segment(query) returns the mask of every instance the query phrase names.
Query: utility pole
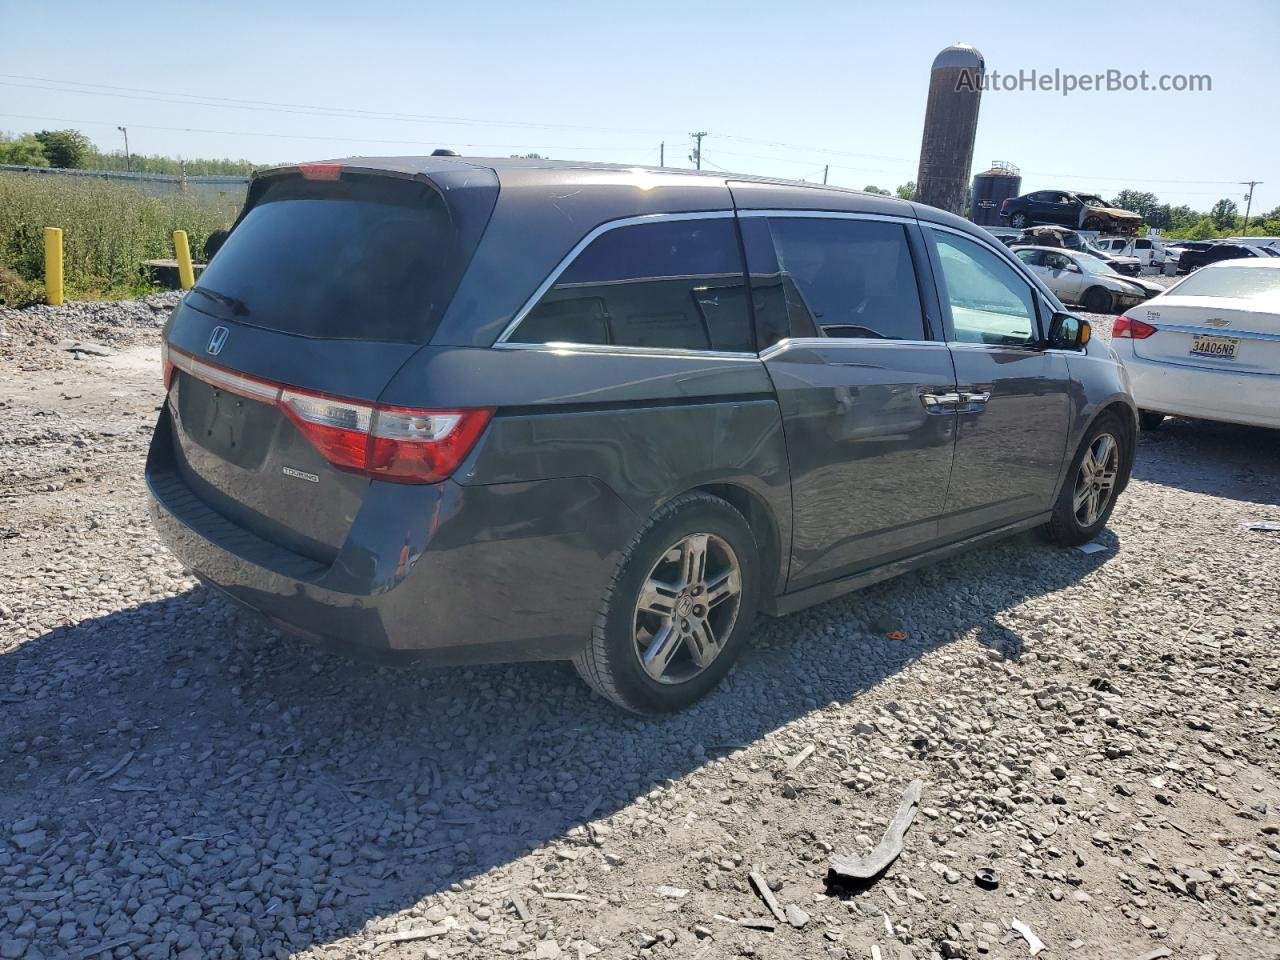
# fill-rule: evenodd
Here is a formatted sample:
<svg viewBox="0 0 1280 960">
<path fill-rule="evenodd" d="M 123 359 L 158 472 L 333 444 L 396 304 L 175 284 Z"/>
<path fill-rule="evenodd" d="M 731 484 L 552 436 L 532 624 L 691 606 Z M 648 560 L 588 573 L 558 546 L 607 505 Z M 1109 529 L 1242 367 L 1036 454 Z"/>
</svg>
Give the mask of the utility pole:
<svg viewBox="0 0 1280 960">
<path fill-rule="evenodd" d="M 124 126 L 118 126 L 118 130 L 123 133 L 126 156 L 126 170 L 131 173 L 131 158 L 128 141 L 127 128 Z"/>
<path fill-rule="evenodd" d="M 665 167 L 665 142 L 660 142 L 660 167 Z"/>
<path fill-rule="evenodd" d="M 828 179 L 829 165 L 824 165 L 823 185 L 827 185 Z"/>
<path fill-rule="evenodd" d="M 1246 202 L 1246 212 L 1244 220 L 1244 230 L 1243 235 L 1247 236 L 1248 225 L 1250 217 L 1252 194 L 1256 186 L 1264 183 L 1260 181 L 1239 182 L 1249 188 L 1245 196 Z"/>
<path fill-rule="evenodd" d="M 689 135 L 696 140 L 696 146 L 690 158 L 695 164 L 696 169 L 701 170 L 702 153 L 701 148 L 702 139 L 708 134 L 705 130 L 700 132 L 693 132 Z"/>
</svg>

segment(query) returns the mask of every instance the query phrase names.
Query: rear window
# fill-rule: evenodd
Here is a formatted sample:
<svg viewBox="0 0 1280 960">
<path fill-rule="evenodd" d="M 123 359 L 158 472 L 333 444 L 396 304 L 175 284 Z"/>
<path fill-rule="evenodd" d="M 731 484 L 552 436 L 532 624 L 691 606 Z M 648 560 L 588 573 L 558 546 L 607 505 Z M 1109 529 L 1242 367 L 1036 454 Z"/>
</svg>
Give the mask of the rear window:
<svg viewBox="0 0 1280 960">
<path fill-rule="evenodd" d="M 457 285 L 470 253 L 460 241 L 449 211 L 435 189 L 419 181 L 345 174 L 336 181 L 308 181 L 299 176 L 286 176 L 270 184 L 242 218 L 199 279 L 192 302 L 198 309 L 254 326 L 312 338 L 418 342 L 429 340 Z"/>
<path fill-rule="evenodd" d="M 1280 269 L 1228 266 L 1213 266 L 1193 273 L 1180 283 L 1173 292 L 1177 296 L 1227 297 L 1241 299 L 1272 299 L 1280 297 Z"/>
</svg>

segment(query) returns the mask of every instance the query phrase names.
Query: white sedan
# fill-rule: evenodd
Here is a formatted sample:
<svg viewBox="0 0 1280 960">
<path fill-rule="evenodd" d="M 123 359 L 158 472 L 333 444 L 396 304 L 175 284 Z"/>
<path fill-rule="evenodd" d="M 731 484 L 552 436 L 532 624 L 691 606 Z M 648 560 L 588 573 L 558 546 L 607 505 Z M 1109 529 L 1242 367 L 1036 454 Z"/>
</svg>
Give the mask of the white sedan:
<svg viewBox="0 0 1280 960">
<path fill-rule="evenodd" d="M 1156 297 L 1128 310 L 1114 320 L 1112 345 L 1128 372 L 1144 430 L 1156 429 L 1167 414 L 1280 429 L 1280 258 L 1221 261 L 1201 268 Z"/>
<path fill-rule="evenodd" d="M 1081 304 L 1087 311 L 1098 313 L 1114 313 L 1164 291 L 1162 286 L 1140 278 L 1120 275 L 1104 262 L 1089 254 L 1060 248 L 1037 246 L 1013 247 L 1014 254 L 1064 302 Z"/>
</svg>

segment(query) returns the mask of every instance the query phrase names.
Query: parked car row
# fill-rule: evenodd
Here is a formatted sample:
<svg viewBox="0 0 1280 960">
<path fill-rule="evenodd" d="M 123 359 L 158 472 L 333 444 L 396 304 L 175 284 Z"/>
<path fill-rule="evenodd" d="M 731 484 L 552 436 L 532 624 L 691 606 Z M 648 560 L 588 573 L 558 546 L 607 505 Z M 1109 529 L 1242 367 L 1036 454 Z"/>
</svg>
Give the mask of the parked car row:
<svg viewBox="0 0 1280 960">
<path fill-rule="evenodd" d="M 1280 248 L 1226 240 L 1219 241 L 1184 241 L 1179 244 L 1180 250 L 1177 271 L 1180 274 L 1188 273 L 1206 265 L 1228 260 L 1247 259 L 1267 259 L 1280 257 Z"/>
<path fill-rule="evenodd" d="M 1087 253 L 1107 264 L 1114 272 L 1128 276 L 1138 276 L 1143 266 L 1138 258 L 1110 252 L 1101 248 L 1084 235 L 1074 230 L 1061 227 L 1039 226 L 1026 229 L 1014 237 L 1003 240 L 1009 247 L 1036 246 L 1057 247 L 1076 252 Z"/>
<path fill-rule="evenodd" d="M 1162 273 L 1166 263 L 1177 261 L 1179 254 L 1177 250 L 1156 237 L 1097 237 L 1093 243 L 1098 249 L 1111 255 L 1136 258 L 1142 268 L 1151 268 Z"/>
</svg>

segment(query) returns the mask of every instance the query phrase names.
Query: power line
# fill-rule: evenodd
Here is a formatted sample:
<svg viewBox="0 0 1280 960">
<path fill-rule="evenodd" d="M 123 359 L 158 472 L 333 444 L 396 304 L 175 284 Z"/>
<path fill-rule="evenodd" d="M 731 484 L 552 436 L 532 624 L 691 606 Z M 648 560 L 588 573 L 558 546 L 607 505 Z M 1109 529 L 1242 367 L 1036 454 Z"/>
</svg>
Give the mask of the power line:
<svg viewBox="0 0 1280 960">
<path fill-rule="evenodd" d="M 499 126 L 543 129 L 588 130 L 599 132 L 623 132 L 650 135 L 666 132 L 650 129 L 489 119 L 438 115 L 428 115 L 306 104 L 234 98 L 127 87 L 18 75 L 0 74 L 0 85 L 52 92 L 99 96 L 191 106 L 199 106 L 315 116 L 338 117 L 404 122 Z M 33 80 L 43 83 L 63 84 L 63 86 L 40 86 L 13 80 Z"/>
<path fill-rule="evenodd" d="M 366 119 L 379 121 L 491 126 L 551 130 L 575 130 L 616 133 L 659 134 L 663 132 L 644 128 L 615 127 L 418 114 L 195 94 L 14 74 L 0 74 L 0 85 L 53 92 L 112 97 L 148 102 L 292 114 L 315 117 Z M 912 158 L 850 151 L 727 134 L 718 134 L 717 139 L 764 146 L 788 151 L 914 163 Z M 1116 183 L 1237 185 L 1243 182 L 1234 181 L 1112 176 L 1087 176 L 1026 170 L 1025 175 Z M 360 138 L 314 137 L 300 135 L 291 138 L 359 142 L 418 145 L 421 141 Z M 252 134 L 245 132 L 204 131 L 199 129 L 151 126 L 151 129 L 242 135 L 281 137 L 275 134 Z M 718 151 L 727 155 L 778 162 L 801 162 L 782 157 Z M 850 171 L 901 175 L 902 171 L 831 164 Z M 556 147 L 560 150 L 615 149 L 610 147 Z M 505 145 L 458 144 L 468 146 L 513 148 Z M 40 86 L 12 81 L 32 81 L 58 86 Z M 694 163 L 702 145 L 699 138 L 698 150 L 690 158 Z M 97 121 L 57 121 L 86 123 Z"/>
<path fill-rule="evenodd" d="M 439 146 L 438 142 L 406 140 L 310 135 L 210 129 L 195 127 L 179 127 L 134 123 L 130 122 L 127 127 L 172 132 L 189 132 L 230 136 L 264 137 L 276 139 L 420 146 Z M 4 117 L 62 123 L 107 126 L 117 126 L 113 121 L 94 120 L 32 115 L 0 113 Z M 527 150 L 545 149 L 545 145 L 477 143 L 456 143 L 455 146 L 486 149 Z M 617 148 L 602 145 L 590 146 L 558 146 L 554 149 L 562 151 L 608 151 Z"/>
</svg>

